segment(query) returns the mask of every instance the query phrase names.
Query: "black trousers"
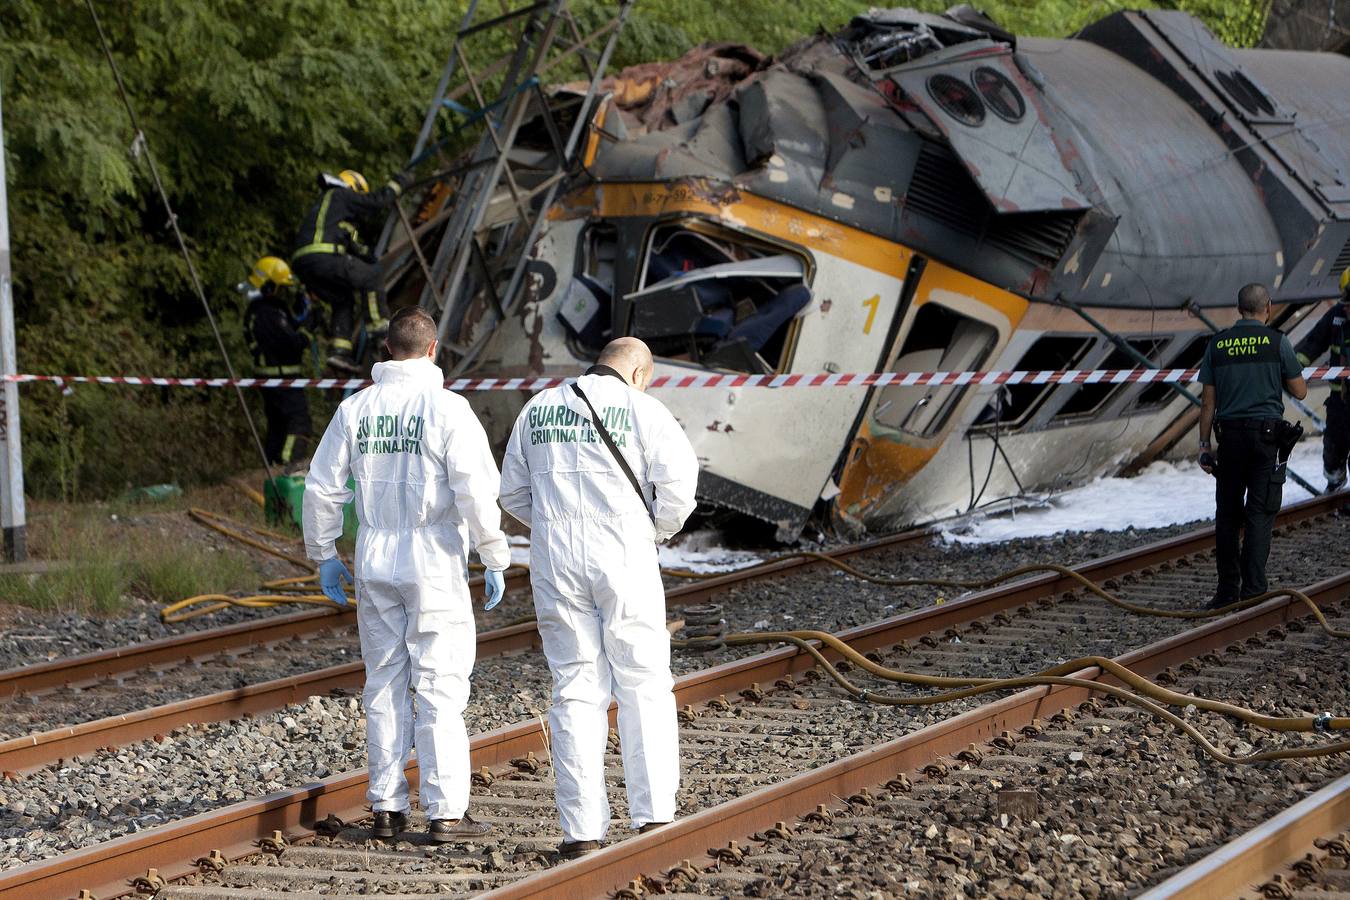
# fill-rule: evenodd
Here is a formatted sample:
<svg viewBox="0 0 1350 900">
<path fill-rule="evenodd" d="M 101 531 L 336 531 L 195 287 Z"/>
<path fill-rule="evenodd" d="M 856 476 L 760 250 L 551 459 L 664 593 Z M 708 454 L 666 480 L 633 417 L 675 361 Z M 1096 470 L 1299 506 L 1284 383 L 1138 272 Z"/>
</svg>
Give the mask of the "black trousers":
<svg viewBox="0 0 1350 900">
<path fill-rule="evenodd" d="M 1337 388 L 1333 387 L 1333 392 L 1326 404 L 1326 427 L 1323 437 L 1323 456 L 1324 472 L 1331 482 L 1345 480 L 1347 460 L 1350 455 L 1350 402 L 1345 395 L 1336 393 Z"/>
<path fill-rule="evenodd" d="M 269 463 L 284 465 L 305 457 L 311 432 L 310 411 L 305 391 L 301 388 L 263 389 L 263 404 L 267 429 L 263 446 Z"/>
<path fill-rule="evenodd" d="M 1216 479 L 1216 554 L 1218 581 L 1216 596 L 1226 598 L 1253 596 L 1267 591 L 1266 564 L 1270 549 L 1274 519 L 1281 506 L 1285 468 L 1277 465 L 1277 448 L 1274 439 L 1263 437 L 1260 427 L 1220 423 Z"/>
<path fill-rule="evenodd" d="M 333 254 L 315 253 L 302 256 L 293 262 L 297 277 L 327 305 L 330 311 L 329 331 L 339 349 L 350 349 L 355 333 L 356 309 L 361 309 L 360 316 L 373 322 L 387 318 L 387 304 L 384 292 L 384 276 L 383 267 L 348 254 Z"/>
</svg>

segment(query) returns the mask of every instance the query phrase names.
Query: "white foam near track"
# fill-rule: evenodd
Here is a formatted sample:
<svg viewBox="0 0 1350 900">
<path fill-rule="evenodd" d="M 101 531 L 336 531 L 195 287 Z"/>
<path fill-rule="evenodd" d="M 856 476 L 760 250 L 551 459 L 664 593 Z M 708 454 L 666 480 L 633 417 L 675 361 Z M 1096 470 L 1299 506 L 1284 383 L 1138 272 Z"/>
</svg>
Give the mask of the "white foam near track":
<svg viewBox="0 0 1350 900">
<path fill-rule="evenodd" d="M 761 555 L 745 551 L 730 550 L 717 546 L 722 537 L 715 531 L 702 530 L 677 536 L 675 545 L 659 545 L 658 550 L 659 563 L 663 569 L 680 569 L 700 573 L 726 572 L 746 567 L 762 561 Z M 509 539 L 513 564 L 528 565 L 530 545 L 528 536 L 510 535 Z"/>
<path fill-rule="evenodd" d="M 1214 513 L 1214 480 L 1192 460 L 1178 463 L 1155 462 L 1133 478 L 1104 477 L 1052 497 L 1044 507 L 1024 509 L 1012 514 L 966 519 L 943 528 L 943 539 L 954 542 L 978 544 L 1080 531 L 1121 531 L 1131 528 L 1154 528 L 1211 519 Z M 1319 489 L 1326 483 L 1322 473 L 1320 436 L 1304 440 L 1291 455 L 1290 468 Z M 1282 501 L 1286 505 L 1308 499 L 1311 495 L 1291 478 L 1286 481 Z"/>
</svg>

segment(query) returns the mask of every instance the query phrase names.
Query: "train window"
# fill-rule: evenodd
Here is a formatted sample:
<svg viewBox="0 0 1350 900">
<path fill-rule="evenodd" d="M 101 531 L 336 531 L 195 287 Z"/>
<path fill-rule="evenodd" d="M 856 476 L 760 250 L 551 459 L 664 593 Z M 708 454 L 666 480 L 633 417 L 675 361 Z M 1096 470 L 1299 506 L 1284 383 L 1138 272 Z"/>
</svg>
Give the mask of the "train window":
<svg viewBox="0 0 1350 900">
<path fill-rule="evenodd" d="M 1099 412 L 1106 402 L 1121 390 L 1129 386 L 1131 382 L 1118 382 L 1102 381 L 1083 384 L 1076 389 L 1054 416 L 1055 420 L 1091 416 Z M 1107 357 L 1093 368 L 1101 370 L 1116 370 L 1136 368 L 1140 365 L 1132 355 L 1116 347 Z M 1127 342 L 1134 350 L 1152 360 L 1156 360 L 1161 347 L 1167 342 L 1163 339 L 1132 339 Z"/>
<path fill-rule="evenodd" d="M 1017 88 L 1004 74 L 990 67 L 979 67 L 971 74 L 972 82 L 987 106 L 999 117 L 1010 122 L 1018 121 L 1025 115 L 1025 102 Z"/>
<path fill-rule="evenodd" d="M 1211 334 L 1203 334 L 1193 337 L 1184 348 L 1165 364 L 1168 369 L 1189 369 L 1197 366 L 1211 339 Z M 1159 382 L 1145 385 L 1135 402 L 1132 411 L 1138 411 L 1154 407 L 1161 407 L 1178 395 L 1167 383 Z"/>
<path fill-rule="evenodd" d="M 1052 371 L 1069 369 L 1083 357 L 1094 342 L 1091 338 L 1084 337 L 1045 335 L 1036 340 L 1016 364 L 1014 371 Z M 1025 423 L 1044 400 L 1055 388 L 1055 384 L 1034 384 L 1022 383 L 1003 386 L 1001 406 L 992 403 L 980 417 L 980 424 L 992 424 L 997 409 L 999 426 L 1014 428 Z"/>
<path fill-rule="evenodd" d="M 997 332 L 990 326 L 932 302 L 919 308 L 908 336 L 892 368 L 896 372 L 927 371 L 966 371 L 979 369 L 987 359 L 997 339 Z M 954 411 L 967 386 L 893 386 L 883 387 L 879 392 L 874 417 L 879 425 L 921 437 L 930 437 L 940 432 Z"/>
<path fill-rule="evenodd" d="M 630 306 L 627 333 L 645 340 L 657 356 L 694 362 L 710 368 L 764 374 L 786 369 L 801 318 L 811 306 L 812 294 L 806 283 L 806 264 L 802 259 L 779 248 L 715 226 L 692 227 L 689 222 L 655 228 L 646 256 L 639 289 L 625 297 Z"/>
<path fill-rule="evenodd" d="M 972 127 L 981 125 L 985 117 L 984 105 L 973 88 L 965 82 L 953 76 L 939 73 L 930 77 L 927 82 L 927 88 L 934 101 L 949 115 L 959 122 Z"/>
</svg>

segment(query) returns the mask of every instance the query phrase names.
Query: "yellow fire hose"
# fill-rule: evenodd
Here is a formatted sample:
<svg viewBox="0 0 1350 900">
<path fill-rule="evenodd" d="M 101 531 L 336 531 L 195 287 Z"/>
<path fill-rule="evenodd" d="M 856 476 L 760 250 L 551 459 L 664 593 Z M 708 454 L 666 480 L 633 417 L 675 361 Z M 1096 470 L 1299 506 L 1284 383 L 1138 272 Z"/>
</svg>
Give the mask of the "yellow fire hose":
<svg viewBox="0 0 1350 900">
<path fill-rule="evenodd" d="M 1114 697 L 1177 727 L 1215 760 L 1232 765 L 1327 755 L 1350 751 L 1350 741 L 1233 756 L 1220 750 L 1193 726 L 1163 706 L 1188 707 L 1225 715 L 1253 726 L 1279 732 L 1321 732 L 1350 730 L 1350 717 L 1314 716 L 1289 717 L 1269 716 L 1233 704 L 1174 691 L 1157 684 L 1110 659 L 1098 656 L 1081 657 L 1030 675 L 1001 678 L 935 676 L 905 672 L 877 664 L 829 632 L 806 630 L 727 635 L 723 637 L 672 639 L 672 646 L 689 648 L 719 640 L 730 646 L 788 642 L 811 656 L 825 673 L 857 700 L 893 706 L 926 706 L 947 703 L 989 693 L 1042 685 L 1072 686 Z M 1291 589 L 1276 589 L 1218 610 L 1170 610 L 1148 607 L 1121 599 L 1075 570 L 1056 564 L 1035 564 L 1018 567 L 984 580 L 893 578 L 872 575 L 817 551 L 795 551 L 772 559 L 808 558 L 823 562 L 863 581 L 890 587 L 943 587 L 967 590 L 983 589 L 1027 575 L 1052 572 L 1074 581 L 1091 594 L 1131 613 L 1161 617 L 1196 620 L 1228 615 L 1278 596 L 1288 596 L 1307 606 L 1326 634 L 1340 638 L 1350 637 L 1350 632 L 1333 628 L 1318 605 L 1304 593 Z M 292 592 L 235 598 L 221 593 L 194 596 L 165 607 L 160 616 L 166 622 L 178 622 L 233 606 L 259 608 L 285 603 L 336 606 L 323 594 L 299 593 L 318 579 L 311 561 L 289 554 L 244 533 L 244 529 L 273 540 L 290 543 L 293 538 L 235 521 L 219 513 L 193 508 L 188 513 L 196 521 L 236 541 L 309 570 L 309 574 L 267 581 L 263 588 Z M 829 647 L 860 668 L 881 679 L 916 686 L 946 689 L 941 693 L 913 697 L 879 693 L 855 686 L 813 642 Z M 1072 672 L 1095 666 L 1124 683 L 1127 688 L 1071 676 Z M 701 573 L 667 569 L 665 573 L 688 578 L 714 578 L 727 573 Z"/>
<path fill-rule="evenodd" d="M 1031 675 L 1002 678 L 968 678 L 922 675 L 888 668 L 875 663 L 832 634 L 816 631 L 795 631 L 728 635 L 720 640 L 732 646 L 766 643 L 790 643 L 812 656 L 820 668 L 856 699 L 891 706 L 928 706 L 952 702 L 992 692 L 1014 690 L 1037 685 L 1060 685 L 1078 687 L 1115 697 L 1178 727 L 1201 746 L 1204 752 L 1218 761 L 1233 765 L 1285 759 L 1315 757 L 1350 751 L 1350 740 L 1313 747 L 1260 752 L 1244 756 L 1230 756 L 1215 746 L 1188 722 L 1160 705 L 1186 706 L 1227 715 L 1251 725 L 1281 732 L 1316 732 L 1350 729 L 1350 717 L 1314 716 L 1292 717 L 1267 716 L 1232 704 L 1168 690 L 1108 658 L 1093 656 L 1075 659 Z M 871 692 L 854 684 L 810 642 L 816 640 L 840 653 L 852 663 L 885 680 L 921 686 L 958 688 L 944 693 L 912 697 Z M 1137 693 L 1115 685 L 1066 675 L 1095 665 L 1134 688 Z M 700 639 L 676 640 L 671 643 L 678 647 L 694 646 Z"/>
<path fill-rule="evenodd" d="M 193 596 L 165 606 L 159 615 L 164 623 L 177 623 L 232 607 L 265 608 L 281 604 L 306 604 L 320 606 L 338 606 L 321 593 L 304 593 L 305 589 L 317 582 L 316 567 L 309 560 L 281 550 L 244 532 L 248 532 L 283 543 L 293 543 L 293 538 L 262 528 L 239 522 L 225 515 L 194 507 L 189 510 L 189 516 L 194 520 L 237 542 L 306 569 L 309 574 L 265 581 L 262 586 L 266 590 L 288 592 L 260 594 L 243 597 L 234 597 L 224 594 L 205 594 Z"/>
</svg>

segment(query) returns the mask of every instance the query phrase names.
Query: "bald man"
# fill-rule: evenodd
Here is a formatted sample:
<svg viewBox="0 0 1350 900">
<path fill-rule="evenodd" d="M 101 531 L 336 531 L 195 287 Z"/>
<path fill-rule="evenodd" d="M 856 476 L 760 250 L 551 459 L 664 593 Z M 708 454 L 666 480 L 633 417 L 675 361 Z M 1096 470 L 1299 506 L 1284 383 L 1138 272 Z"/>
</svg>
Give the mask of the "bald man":
<svg viewBox="0 0 1350 900">
<path fill-rule="evenodd" d="M 610 820 L 604 768 L 610 699 L 616 699 L 630 821 L 635 829 L 645 832 L 673 820 L 679 777 L 678 735 L 664 597 L 655 545 L 676 533 L 694 508 L 698 461 L 680 425 L 660 402 L 644 393 L 654 373 L 651 353 L 641 340 L 623 337 L 608 344 L 593 367 L 573 383 L 539 393 L 528 403 L 515 424 L 503 464 L 500 497 L 503 509 L 531 528 L 531 577 L 540 635 L 554 681 L 550 722 L 556 791 L 564 838 L 557 851 L 567 859 L 599 848 Z"/>
</svg>

